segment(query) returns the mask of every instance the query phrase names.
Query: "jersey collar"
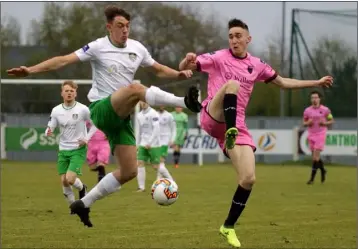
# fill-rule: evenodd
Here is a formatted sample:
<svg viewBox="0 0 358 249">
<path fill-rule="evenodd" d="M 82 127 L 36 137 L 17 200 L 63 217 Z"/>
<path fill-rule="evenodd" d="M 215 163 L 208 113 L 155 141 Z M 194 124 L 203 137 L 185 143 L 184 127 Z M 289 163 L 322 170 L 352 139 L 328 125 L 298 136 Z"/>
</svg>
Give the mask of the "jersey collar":
<svg viewBox="0 0 358 249">
<path fill-rule="evenodd" d="M 75 104 L 74 102 L 73 106 L 68 106 L 70 107 L 65 106 L 63 102 L 62 104 L 62 106 L 65 110 L 69 110 L 75 107 L 77 103 L 75 100 Z"/>
</svg>

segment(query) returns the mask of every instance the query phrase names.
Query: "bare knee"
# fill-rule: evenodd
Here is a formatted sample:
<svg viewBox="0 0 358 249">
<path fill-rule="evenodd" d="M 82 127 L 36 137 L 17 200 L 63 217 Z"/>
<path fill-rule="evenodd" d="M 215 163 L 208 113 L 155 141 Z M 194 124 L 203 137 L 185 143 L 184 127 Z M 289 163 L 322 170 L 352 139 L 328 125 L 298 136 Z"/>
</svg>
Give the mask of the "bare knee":
<svg viewBox="0 0 358 249">
<path fill-rule="evenodd" d="M 64 174 L 62 175 L 61 176 L 61 182 L 64 187 L 69 187 L 70 185 L 66 178 L 66 175 Z"/>
<path fill-rule="evenodd" d="M 120 183 L 122 185 L 127 182 L 132 180 L 133 179 L 137 177 L 138 171 L 138 167 L 126 167 L 128 168 L 121 167 L 121 169 L 118 169 L 112 172 L 112 173 L 114 176 Z"/>
<path fill-rule="evenodd" d="M 75 175 L 71 174 L 66 174 L 66 177 L 65 178 L 68 183 L 68 184 L 73 185 L 74 184 L 77 177 Z"/>
<path fill-rule="evenodd" d="M 139 100 L 137 101 L 145 99 L 145 93 L 146 87 L 143 85 L 139 83 L 133 83 L 128 86 L 128 89 L 130 93 L 130 95 L 135 97 Z"/>
<path fill-rule="evenodd" d="M 242 179 L 240 179 L 239 183 L 243 188 L 247 189 L 251 189 L 255 183 L 256 179 L 255 174 L 253 173 L 242 177 Z"/>
<path fill-rule="evenodd" d="M 235 80 L 229 80 L 225 85 L 225 93 L 229 93 L 236 94 L 239 92 L 240 88 L 240 82 L 239 82 Z"/>
</svg>

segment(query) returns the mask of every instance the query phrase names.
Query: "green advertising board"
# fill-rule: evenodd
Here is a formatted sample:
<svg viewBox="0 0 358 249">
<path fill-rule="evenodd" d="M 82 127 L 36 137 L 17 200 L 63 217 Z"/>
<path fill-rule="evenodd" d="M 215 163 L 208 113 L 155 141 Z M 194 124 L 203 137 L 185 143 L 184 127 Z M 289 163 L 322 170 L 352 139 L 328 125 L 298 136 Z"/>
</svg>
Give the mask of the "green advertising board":
<svg viewBox="0 0 358 249">
<path fill-rule="evenodd" d="M 59 133 L 57 129 L 52 136 L 46 136 L 45 133 L 46 128 L 30 128 L 10 127 L 6 127 L 5 132 L 5 145 L 7 151 L 54 151 L 58 150 Z"/>
</svg>

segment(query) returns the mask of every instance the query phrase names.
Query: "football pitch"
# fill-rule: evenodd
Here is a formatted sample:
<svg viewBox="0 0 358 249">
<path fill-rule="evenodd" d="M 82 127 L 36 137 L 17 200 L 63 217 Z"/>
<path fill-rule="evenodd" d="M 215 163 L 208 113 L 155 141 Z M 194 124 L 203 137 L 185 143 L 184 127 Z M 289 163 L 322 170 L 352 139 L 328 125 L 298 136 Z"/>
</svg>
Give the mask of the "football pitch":
<svg viewBox="0 0 358 249">
<path fill-rule="evenodd" d="M 59 178 L 54 163 L 37 163 L 3 162 L 1 170 L 1 243 L 3 248 L 229 248 L 226 242 L 218 233 L 218 229 L 225 219 L 231 203 L 232 196 L 236 188 L 234 172 L 229 165 L 206 165 L 202 167 L 183 165 L 177 169 L 168 166 L 179 186 L 179 198 L 173 206 L 165 207 L 156 205 L 150 196 L 150 187 L 155 178 L 155 174 L 151 167 L 147 167 L 147 191 L 143 193 L 136 193 L 137 183 L 136 179 L 123 187 L 120 191 L 94 204 L 90 213 L 94 228 L 85 228 L 76 216 L 70 216 L 67 203 L 63 196 Z M 257 165 L 257 182 L 236 230 L 243 248 L 356 248 L 356 167 L 328 166 L 327 182 L 323 185 L 319 183 L 320 177 L 319 172 L 314 185 L 306 186 L 310 171 L 310 166 L 285 166 Z M 91 189 L 96 182 L 96 174 L 84 167 L 82 179 Z"/>
</svg>

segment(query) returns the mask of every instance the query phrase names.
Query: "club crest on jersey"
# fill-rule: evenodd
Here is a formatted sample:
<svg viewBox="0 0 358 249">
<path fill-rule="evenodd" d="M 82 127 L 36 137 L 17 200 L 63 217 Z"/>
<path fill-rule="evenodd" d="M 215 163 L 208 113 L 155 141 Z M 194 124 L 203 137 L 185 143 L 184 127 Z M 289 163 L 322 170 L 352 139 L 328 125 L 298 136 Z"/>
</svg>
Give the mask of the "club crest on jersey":
<svg viewBox="0 0 358 249">
<path fill-rule="evenodd" d="M 248 66 L 248 68 L 247 69 L 250 74 L 253 72 L 253 67 L 252 66 Z"/>
<path fill-rule="evenodd" d="M 75 121 L 76 120 L 78 119 L 78 114 L 73 114 L 72 117 Z"/>
<path fill-rule="evenodd" d="M 129 59 L 134 62 L 137 58 L 137 55 L 134 53 L 129 53 Z"/>
</svg>

